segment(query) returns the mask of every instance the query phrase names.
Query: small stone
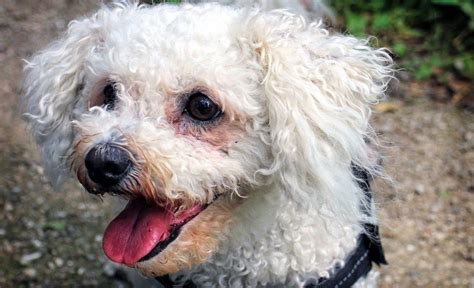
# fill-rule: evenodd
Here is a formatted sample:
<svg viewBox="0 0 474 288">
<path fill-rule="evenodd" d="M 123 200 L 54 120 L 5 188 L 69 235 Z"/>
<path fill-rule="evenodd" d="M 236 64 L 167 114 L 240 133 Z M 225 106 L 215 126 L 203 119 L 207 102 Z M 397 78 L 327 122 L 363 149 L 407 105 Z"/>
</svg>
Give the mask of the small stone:
<svg viewBox="0 0 474 288">
<path fill-rule="evenodd" d="M 433 234 L 433 238 L 437 240 L 438 241 L 443 241 L 447 237 L 446 233 L 440 232 L 434 232 Z"/>
<path fill-rule="evenodd" d="M 28 219 L 25 219 L 25 226 L 30 229 L 36 227 L 36 223 Z"/>
<path fill-rule="evenodd" d="M 20 262 L 22 265 L 26 265 L 31 262 L 40 258 L 41 258 L 42 254 L 39 252 L 34 252 L 34 253 L 23 255 L 20 260 Z"/>
<path fill-rule="evenodd" d="M 60 258 L 56 258 L 55 257 L 54 262 L 56 265 L 56 266 L 60 267 L 64 265 L 64 260 Z"/>
<path fill-rule="evenodd" d="M 6 211 L 10 212 L 13 211 L 14 208 L 13 207 L 10 203 L 6 202 L 5 205 L 5 211 Z"/>
<path fill-rule="evenodd" d="M 472 262 L 474 262 L 474 250 L 471 254 L 470 252 L 466 257 L 466 260 Z"/>
<path fill-rule="evenodd" d="M 420 183 L 416 185 L 415 189 L 415 193 L 419 195 L 423 194 L 425 192 L 425 188 L 423 184 Z"/>
<path fill-rule="evenodd" d="M 57 268 L 56 267 L 53 262 L 48 262 L 47 264 L 49 269 L 53 270 L 53 269 Z"/>
<path fill-rule="evenodd" d="M 33 238 L 32 243 L 36 248 L 40 248 L 43 247 L 43 243 L 39 240 L 38 239 L 34 239 Z"/>
<path fill-rule="evenodd" d="M 12 244 L 8 242 L 8 240 L 3 242 L 3 246 L 2 248 L 5 252 L 9 253 L 13 253 L 14 249 L 15 249 Z"/>
<path fill-rule="evenodd" d="M 57 211 L 55 214 L 55 215 L 57 218 L 61 218 L 61 219 L 66 217 L 67 215 L 68 214 L 64 211 Z"/>
<path fill-rule="evenodd" d="M 18 186 L 16 186 L 12 188 L 12 192 L 15 193 L 20 193 L 22 191 L 20 187 Z"/>
<path fill-rule="evenodd" d="M 38 197 L 36 200 L 37 204 L 42 205 L 45 203 L 45 199 L 41 197 Z"/>
<path fill-rule="evenodd" d="M 122 281 L 118 279 L 114 279 L 113 282 L 113 287 L 120 288 L 124 288 L 128 287 L 128 285 Z"/>
<path fill-rule="evenodd" d="M 115 266 L 111 263 L 106 263 L 103 267 L 103 271 L 106 276 L 109 277 L 113 277 L 115 275 L 116 271 L 116 270 Z"/>
<path fill-rule="evenodd" d="M 41 175 L 45 174 L 44 173 L 44 170 L 41 166 L 37 165 L 35 165 L 36 172 Z"/>
<path fill-rule="evenodd" d="M 393 278 L 389 275 L 388 275 L 384 277 L 384 282 L 388 284 L 394 283 L 393 282 Z"/>
<path fill-rule="evenodd" d="M 85 272 L 85 268 L 81 267 L 77 269 L 77 274 L 79 275 L 83 275 Z"/>
<path fill-rule="evenodd" d="M 6 234 L 6 230 L 4 229 L 0 229 L 0 236 L 4 236 Z"/>
<path fill-rule="evenodd" d="M 414 245 L 410 244 L 406 246 L 406 250 L 409 252 L 415 252 L 416 248 Z"/>
<path fill-rule="evenodd" d="M 24 275 L 25 275 L 30 278 L 32 278 L 36 277 L 37 273 L 37 271 L 33 268 L 28 268 L 23 270 Z"/>
</svg>

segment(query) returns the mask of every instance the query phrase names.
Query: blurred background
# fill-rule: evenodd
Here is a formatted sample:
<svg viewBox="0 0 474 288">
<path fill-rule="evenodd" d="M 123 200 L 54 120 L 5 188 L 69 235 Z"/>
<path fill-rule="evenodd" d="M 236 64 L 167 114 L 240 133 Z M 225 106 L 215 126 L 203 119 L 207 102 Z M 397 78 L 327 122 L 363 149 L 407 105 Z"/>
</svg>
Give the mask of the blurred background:
<svg viewBox="0 0 474 288">
<path fill-rule="evenodd" d="M 389 48 L 398 66 L 397 81 L 393 81 L 387 100 L 376 106 L 372 124 L 379 135 L 384 157 L 384 167 L 394 181 L 376 180 L 374 187 L 381 227 L 383 242 L 390 265 L 381 269 L 380 287 L 474 287 L 474 7 L 472 0 L 366 1 L 339 0 L 330 2 L 334 30 L 362 37 L 373 34 L 372 45 Z M 101 243 L 102 233 L 106 224 L 114 215 L 108 197 L 102 201 L 90 196 L 74 182 L 69 183 L 59 191 L 53 191 L 43 174 L 35 148 L 21 119 L 17 104 L 23 61 L 57 37 L 66 28 L 69 21 L 79 16 L 89 14 L 98 7 L 99 0 L 1 0 L 0 5 L 0 282 L 0 287 L 44 287 L 77 286 L 131 287 L 126 275 L 107 262 L 102 254 Z"/>
</svg>

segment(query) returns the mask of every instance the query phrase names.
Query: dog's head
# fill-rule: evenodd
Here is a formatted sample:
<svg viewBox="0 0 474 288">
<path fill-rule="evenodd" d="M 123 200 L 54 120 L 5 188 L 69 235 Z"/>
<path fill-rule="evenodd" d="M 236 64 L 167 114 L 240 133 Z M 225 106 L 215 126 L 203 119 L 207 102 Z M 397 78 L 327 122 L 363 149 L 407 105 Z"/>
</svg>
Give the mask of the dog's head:
<svg viewBox="0 0 474 288">
<path fill-rule="evenodd" d="M 130 199 L 127 207 L 106 229 L 103 246 L 106 255 L 114 261 L 138 268 L 147 275 L 160 275 L 175 272 L 205 261 L 218 247 L 232 221 L 235 210 L 262 187 L 272 185 L 291 201 L 324 209 L 339 217 L 360 216 L 357 208 L 344 203 L 360 201 L 360 194 L 352 183 L 351 162 L 364 167 L 370 166 L 366 143 L 370 105 L 382 96 L 391 72 L 390 58 L 385 51 L 370 48 L 367 43 L 348 36 L 331 35 L 318 24 L 307 25 L 299 17 L 283 12 L 264 12 L 211 5 L 139 7 L 133 3 L 102 8 L 91 17 L 72 22 L 64 36 L 31 59 L 26 68 L 24 91 L 28 117 L 36 140 L 40 147 L 46 169 L 56 184 L 71 171 L 86 189 L 93 194 L 112 193 Z"/>
</svg>

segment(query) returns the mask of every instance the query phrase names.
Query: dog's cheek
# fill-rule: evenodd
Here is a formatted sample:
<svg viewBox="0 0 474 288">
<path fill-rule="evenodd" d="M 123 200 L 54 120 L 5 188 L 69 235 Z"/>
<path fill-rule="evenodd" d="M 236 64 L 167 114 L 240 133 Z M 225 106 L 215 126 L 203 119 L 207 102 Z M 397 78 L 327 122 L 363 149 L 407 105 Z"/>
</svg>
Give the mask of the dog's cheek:
<svg viewBox="0 0 474 288">
<path fill-rule="evenodd" d="M 198 135 L 195 136 L 197 139 L 202 140 L 211 145 L 215 148 L 225 153 L 228 153 L 229 149 L 234 143 L 238 141 L 244 137 L 244 129 L 242 124 L 238 122 L 233 122 L 225 121 L 225 122 L 216 127 L 210 131 L 204 131 Z"/>
<path fill-rule="evenodd" d="M 180 236 L 162 252 L 149 260 L 138 263 L 135 267 L 144 275 L 150 277 L 155 277 L 170 274 L 189 269 L 193 266 L 204 262 L 218 249 L 219 241 L 227 232 L 227 228 L 232 220 L 233 211 L 237 205 L 222 201 L 222 202 L 211 205 L 197 217 L 183 227 Z"/>
</svg>

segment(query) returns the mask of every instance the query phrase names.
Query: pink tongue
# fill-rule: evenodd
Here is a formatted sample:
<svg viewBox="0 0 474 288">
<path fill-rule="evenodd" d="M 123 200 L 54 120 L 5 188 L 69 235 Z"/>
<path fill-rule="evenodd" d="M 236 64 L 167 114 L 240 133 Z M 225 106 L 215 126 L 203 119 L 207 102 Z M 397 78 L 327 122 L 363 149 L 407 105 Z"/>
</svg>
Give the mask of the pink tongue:
<svg viewBox="0 0 474 288">
<path fill-rule="evenodd" d="M 108 258 L 115 262 L 131 266 L 137 262 L 146 255 L 160 242 L 166 240 L 169 236 L 170 225 L 179 224 L 200 212 L 202 209 L 202 205 L 197 205 L 189 209 L 184 211 L 176 218 L 168 209 L 154 205 L 148 205 L 143 199 L 138 200 L 131 200 L 123 211 L 109 224 L 104 233 L 102 246 L 105 253 Z"/>
</svg>

